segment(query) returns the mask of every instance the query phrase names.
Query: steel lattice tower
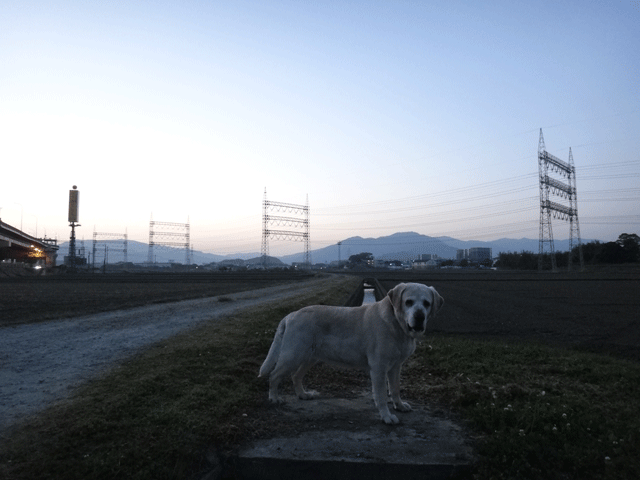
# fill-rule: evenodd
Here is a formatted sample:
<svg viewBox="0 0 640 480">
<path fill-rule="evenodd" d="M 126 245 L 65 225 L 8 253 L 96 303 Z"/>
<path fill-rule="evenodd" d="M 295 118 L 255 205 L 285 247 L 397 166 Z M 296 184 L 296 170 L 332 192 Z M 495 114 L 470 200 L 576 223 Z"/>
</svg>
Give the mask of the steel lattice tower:
<svg viewBox="0 0 640 480">
<path fill-rule="evenodd" d="M 97 247 L 100 242 L 97 237 L 102 237 L 113 238 L 117 240 L 123 239 L 123 244 L 122 249 L 118 249 L 123 252 L 124 263 L 128 263 L 127 249 L 128 251 L 128 237 L 126 229 L 124 235 L 120 234 L 112 233 L 104 233 L 96 232 L 94 227 L 93 237 L 92 260 L 92 267 L 95 268 L 95 261 L 97 254 Z M 105 263 L 107 263 L 106 260 L 106 254 L 105 257 Z"/>
<path fill-rule="evenodd" d="M 581 270 L 584 270 L 584 263 L 578 215 L 576 176 L 574 162 L 571 147 L 569 150 L 569 165 L 571 169 L 570 179 L 570 185 L 572 190 L 572 194 L 570 197 L 570 206 L 574 214 L 569 218 L 570 226 L 570 243 L 569 250 L 568 269 L 571 270 L 573 261 L 573 250 L 576 245 L 574 244 L 577 242 L 579 262 Z"/>
<path fill-rule="evenodd" d="M 190 230 L 190 222 L 184 223 L 162 222 L 154 221 L 151 217 L 149 228 L 149 240 L 148 263 L 153 263 L 153 247 L 156 245 L 185 248 L 185 265 L 191 265 Z M 157 227 L 161 227 L 160 231 L 156 230 Z"/>
<path fill-rule="evenodd" d="M 546 253 L 550 256 L 551 266 L 552 271 L 557 271 L 551 217 L 570 221 L 570 248 L 568 264 L 568 269 L 572 270 L 572 257 L 575 240 L 577 243 L 581 268 L 584 267 L 580 237 L 577 204 L 577 193 L 575 168 L 571 148 L 569 152 L 569 163 L 563 161 L 546 151 L 542 130 L 540 129 L 538 152 L 539 180 L 540 188 L 540 230 L 538 268 L 542 270 Z M 553 202 L 550 198 L 551 194 L 568 200 L 569 205 Z M 554 173 L 566 179 L 567 183 L 552 177 L 549 173 Z"/>
<path fill-rule="evenodd" d="M 261 252 L 263 265 L 266 269 L 269 250 L 268 239 L 302 241 L 305 243 L 304 250 L 304 263 L 306 268 L 310 268 L 311 264 L 310 245 L 310 212 L 307 194 L 306 205 L 300 205 L 277 202 L 267 200 L 266 188 L 265 187 L 263 202 L 263 218 L 262 243 Z M 268 214 L 271 211 L 290 213 L 298 216 L 294 217 L 276 216 Z M 270 225 L 297 228 L 303 230 L 274 230 L 270 229 Z"/>
</svg>

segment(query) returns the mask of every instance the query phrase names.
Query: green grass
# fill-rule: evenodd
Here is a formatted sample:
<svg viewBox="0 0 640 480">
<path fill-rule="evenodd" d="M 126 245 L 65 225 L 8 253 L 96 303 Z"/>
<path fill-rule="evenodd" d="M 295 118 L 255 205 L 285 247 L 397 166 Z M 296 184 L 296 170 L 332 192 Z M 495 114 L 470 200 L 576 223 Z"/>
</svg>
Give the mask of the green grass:
<svg viewBox="0 0 640 480">
<path fill-rule="evenodd" d="M 70 401 L 51 408 L 22 427 L 0 446 L 0 479 L 138 478 L 143 479 L 194 478 L 205 469 L 208 451 L 234 447 L 240 441 L 285 427 L 277 424 L 279 416 L 267 406 L 267 383 L 256 374 L 267 352 L 278 321 L 289 312 L 313 303 L 342 304 L 355 288 L 359 278 L 337 280 L 331 289 L 265 308 L 244 311 L 222 322 L 204 326 L 156 345 L 120 367 L 81 388 Z M 437 405 L 468 426 L 478 458 L 475 478 L 577 478 L 640 478 L 640 364 L 601 355 L 524 343 L 468 340 L 459 337 L 435 336 L 424 341 L 403 368 L 402 391 L 408 402 Z M 321 377 L 323 391 L 351 391 L 353 381 L 367 381 L 366 377 L 320 367 L 309 372 L 310 384 Z"/>
<path fill-rule="evenodd" d="M 464 340 L 459 338 L 435 337 L 426 342 L 405 368 L 406 396 L 447 405 L 468 423 L 477 436 L 476 451 L 480 458 L 477 474 L 479 478 L 612 478 L 640 478 L 640 364 L 600 355 L 530 344 Z"/>
</svg>

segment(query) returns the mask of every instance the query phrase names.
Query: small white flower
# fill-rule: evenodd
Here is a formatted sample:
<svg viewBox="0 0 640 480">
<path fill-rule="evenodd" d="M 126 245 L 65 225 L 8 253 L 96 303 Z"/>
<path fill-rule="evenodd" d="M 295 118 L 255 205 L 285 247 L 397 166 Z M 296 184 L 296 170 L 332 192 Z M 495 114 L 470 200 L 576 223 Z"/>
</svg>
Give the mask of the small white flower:
<svg viewBox="0 0 640 480">
<path fill-rule="evenodd" d="M 610 461 L 611 460 L 609 456 L 606 456 L 605 459 L 605 461 Z"/>
<path fill-rule="evenodd" d="M 552 431 L 556 432 L 557 431 L 557 427 L 555 425 L 552 429 Z"/>
<path fill-rule="evenodd" d="M 563 412 L 562 417 L 566 419 L 567 417 L 566 413 L 564 413 Z"/>
<path fill-rule="evenodd" d="M 543 390 L 541 393 L 541 396 L 545 396 L 546 394 L 545 390 L 544 392 Z"/>
</svg>

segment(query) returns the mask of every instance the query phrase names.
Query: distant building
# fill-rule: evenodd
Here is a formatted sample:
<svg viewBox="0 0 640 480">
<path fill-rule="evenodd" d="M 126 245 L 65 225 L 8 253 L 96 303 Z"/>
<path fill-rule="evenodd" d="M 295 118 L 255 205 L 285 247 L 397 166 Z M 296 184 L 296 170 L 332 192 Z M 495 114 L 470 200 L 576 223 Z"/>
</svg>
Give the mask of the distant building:
<svg viewBox="0 0 640 480">
<path fill-rule="evenodd" d="M 469 255 L 468 257 L 470 262 L 480 263 L 485 260 L 492 260 L 492 248 L 476 247 L 473 248 L 469 249 Z"/>
<path fill-rule="evenodd" d="M 461 261 L 459 260 L 468 259 L 469 257 L 469 250 L 467 249 L 458 249 L 456 255 L 456 260 Z"/>
</svg>

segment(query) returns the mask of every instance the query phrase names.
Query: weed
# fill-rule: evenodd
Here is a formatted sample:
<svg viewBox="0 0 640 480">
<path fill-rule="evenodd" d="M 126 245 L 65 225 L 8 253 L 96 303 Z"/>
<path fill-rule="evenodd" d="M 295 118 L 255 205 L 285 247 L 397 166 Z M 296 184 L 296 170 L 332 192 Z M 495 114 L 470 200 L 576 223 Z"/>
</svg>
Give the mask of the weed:
<svg viewBox="0 0 640 480">
<path fill-rule="evenodd" d="M 406 368 L 412 378 L 407 384 L 407 397 L 417 396 L 448 405 L 466 419 L 478 436 L 476 450 L 481 459 L 478 468 L 479 478 L 640 478 L 640 402 L 640 365 L 604 356 L 531 344 L 490 341 L 472 341 L 449 337 L 435 337 L 422 347 Z"/>
</svg>

